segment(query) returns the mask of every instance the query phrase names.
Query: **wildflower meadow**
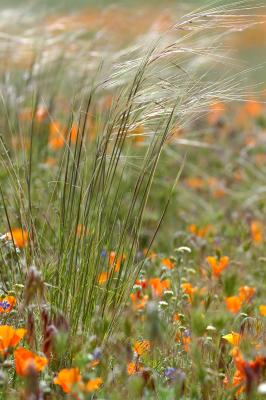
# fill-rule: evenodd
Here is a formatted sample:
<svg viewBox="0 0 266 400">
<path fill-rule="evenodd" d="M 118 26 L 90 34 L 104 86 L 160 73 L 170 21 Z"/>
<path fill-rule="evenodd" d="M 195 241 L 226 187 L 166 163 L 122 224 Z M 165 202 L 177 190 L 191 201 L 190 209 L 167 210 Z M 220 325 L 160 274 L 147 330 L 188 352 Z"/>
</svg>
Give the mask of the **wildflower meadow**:
<svg viewBox="0 0 266 400">
<path fill-rule="evenodd" d="M 192 0 L 98 1 L 0 0 L 0 399 L 43 400 L 66 399 L 157 400 L 258 400 L 266 398 L 266 33 L 266 3 L 255 0 L 218 1 Z"/>
</svg>

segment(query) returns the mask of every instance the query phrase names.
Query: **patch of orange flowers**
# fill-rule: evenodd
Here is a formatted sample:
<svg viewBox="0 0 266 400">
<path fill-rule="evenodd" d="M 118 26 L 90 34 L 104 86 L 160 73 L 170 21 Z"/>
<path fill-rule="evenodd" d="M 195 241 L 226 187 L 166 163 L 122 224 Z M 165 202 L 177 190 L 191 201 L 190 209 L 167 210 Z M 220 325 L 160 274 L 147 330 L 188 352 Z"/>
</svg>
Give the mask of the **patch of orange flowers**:
<svg viewBox="0 0 266 400">
<path fill-rule="evenodd" d="M 238 386 L 238 394 L 242 393 L 246 388 L 247 382 L 251 380 L 255 380 L 257 381 L 262 371 L 266 366 L 266 357 L 257 356 L 254 360 L 248 361 L 245 360 L 238 347 L 235 347 L 232 351 L 233 358 L 236 369 L 236 371 L 233 377 L 233 382 L 232 380 L 233 386 Z M 252 384 L 252 382 L 249 383 Z"/>
<path fill-rule="evenodd" d="M 74 392 L 75 389 L 80 390 L 87 393 L 91 393 L 96 391 L 102 386 L 103 380 L 99 377 L 89 379 L 86 383 L 82 382 L 82 378 L 80 372 L 78 368 L 68 368 L 70 369 L 65 368 L 60 371 L 54 379 L 54 384 L 59 385 L 65 393 L 69 393 Z"/>
<path fill-rule="evenodd" d="M 170 281 L 169 279 L 165 279 L 163 280 L 159 278 L 150 278 L 148 281 L 148 285 L 151 287 L 153 296 L 157 297 L 161 297 L 164 291 L 170 289 Z"/>
<path fill-rule="evenodd" d="M 239 288 L 239 295 L 237 296 L 231 296 L 226 298 L 225 301 L 227 309 L 234 314 L 237 314 L 240 310 L 244 302 L 245 303 L 249 303 L 252 299 L 255 293 L 255 289 L 252 287 L 247 286 L 243 286 Z"/>
<path fill-rule="evenodd" d="M 187 229 L 188 229 L 188 232 L 198 237 L 203 238 L 207 236 L 207 235 L 211 230 L 213 228 L 212 225 L 209 224 L 204 227 L 200 228 L 195 224 L 190 224 Z"/>
</svg>

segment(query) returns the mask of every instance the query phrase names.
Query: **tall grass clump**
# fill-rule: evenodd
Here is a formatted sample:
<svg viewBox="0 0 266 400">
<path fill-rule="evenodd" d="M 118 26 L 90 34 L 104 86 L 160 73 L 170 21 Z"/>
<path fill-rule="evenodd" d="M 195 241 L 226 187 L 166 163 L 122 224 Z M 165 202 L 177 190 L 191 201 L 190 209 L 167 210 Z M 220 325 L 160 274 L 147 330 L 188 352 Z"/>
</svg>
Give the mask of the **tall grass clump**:
<svg viewBox="0 0 266 400">
<path fill-rule="evenodd" d="M 1 206 L 6 219 L 1 224 L 2 233 L 18 228 L 28 234 L 28 245 L 14 251 L 15 238 L 11 235 L 1 237 L 6 246 L 1 250 L 2 274 L 2 289 L 11 291 L 15 285 L 22 299 L 31 297 L 25 278 L 34 283 L 39 295 L 31 310 L 46 309 L 54 316 L 61 314 L 66 318 L 73 334 L 94 332 L 105 337 L 114 329 L 133 284 L 145 263 L 145 257 L 138 253 L 146 247 L 146 256 L 161 224 L 176 181 L 169 182 L 168 195 L 160 210 L 161 217 L 144 238 L 143 229 L 145 211 L 154 190 L 156 171 L 162 153 L 178 129 L 192 124 L 201 114 L 206 112 L 210 103 L 241 98 L 241 87 L 245 77 L 222 43 L 228 35 L 246 28 L 256 22 L 256 17 L 248 15 L 250 11 L 242 1 L 232 6 L 221 6 L 189 14 L 179 19 L 175 25 L 163 32 L 151 30 L 122 48 L 106 42 L 106 36 L 97 32 L 93 34 L 84 28 L 73 30 L 44 23 L 33 15 L 25 22 L 21 13 L 22 28 L 1 36 L 1 52 L 6 61 L 1 68 Z M 176 173 L 177 178 L 183 165 L 177 162 Z M 183 160 L 186 153 L 180 146 Z M 29 302 L 24 300 L 23 306 L 27 307 Z M 164 176 L 168 181 L 168 170 Z"/>
</svg>

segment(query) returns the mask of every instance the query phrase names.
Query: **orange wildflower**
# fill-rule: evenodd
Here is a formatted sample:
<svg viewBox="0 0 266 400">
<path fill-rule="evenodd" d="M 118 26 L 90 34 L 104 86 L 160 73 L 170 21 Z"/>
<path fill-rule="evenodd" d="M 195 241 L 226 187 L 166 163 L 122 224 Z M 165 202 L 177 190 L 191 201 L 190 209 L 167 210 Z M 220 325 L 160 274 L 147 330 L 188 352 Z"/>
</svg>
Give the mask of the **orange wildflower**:
<svg viewBox="0 0 266 400">
<path fill-rule="evenodd" d="M 179 322 L 180 321 L 180 317 L 178 313 L 176 313 L 174 314 L 172 320 L 173 318 L 173 322 Z"/>
<path fill-rule="evenodd" d="M 89 393 L 96 391 L 100 388 L 103 382 L 103 380 L 101 378 L 97 377 L 98 378 L 91 379 L 86 383 L 85 387 L 85 391 Z"/>
<path fill-rule="evenodd" d="M 139 341 L 136 341 L 133 346 L 133 349 L 135 353 L 139 356 L 140 356 L 149 351 L 150 351 L 151 345 L 150 341 L 148 340 L 143 340 Z"/>
<path fill-rule="evenodd" d="M 213 276 L 217 277 L 221 274 L 223 270 L 227 268 L 229 264 L 229 257 L 225 256 L 221 257 L 218 261 L 216 257 L 212 256 L 208 256 L 206 259 L 206 260 L 211 267 L 212 269 Z"/>
<path fill-rule="evenodd" d="M 26 330 L 21 328 L 17 329 L 15 329 L 11 326 L 6 325 L 2 325 L 1 327 L 0 325 L 0 355 L 5 355 L 9 348 L 14 347 L 18 344 L 21 339 L 25 336 L 26 332 Z"/>
<path fill-rule="evenodd" d="M 144 142 L 144 129 L 143 125 L 140 125 L 131 130 L 129 132 L 130 137 L 132 137 L 134 142 L 138 144 Z"/>
<path fill-rule="evenodd" d="M 112 251 L 111 251 L 109 255 L 109 265 L 114 267 L 114 271 L 117 272 L 118 272 L 121 266 L 122 261 L 125 260 L 125 255 L 122 254 L 121 256 L 117 257 L 116 252 Z"/>
<path fill-rule="evenodd" d="M 189 336 L 183 336 L 182 339 L 182 343 L 184 347 L 184 349 L 187 353 L 188 352 L 190 347 L 191 337 Z"/>
<path fill-rule="evenodd" d="M 15 350 L 14 354 L 16 373 L 21 376 L 25 376 L 29 374 L 31 368 L 35 370 L 37 372 L 41 372 L 45 367 L 48 363 L 48 361 L 46 357 L 40 356 L 35 353 L 34 353 L 27 349 L 22 347 Z"/>
<path fill-rule="evenodd" d="M 264 305 L 260 305 L 259 308 L 260 315 L 265 316 L 266 316 L 266 304 Z"/>
<path fill-rule="evenodd" d="M 61 149 L 64 145 L 65 143 L 64 132 L 62 132 L 62 128 L 60 123 L 55 121 L 52 121 L 50 125 L 49 132 L 48 143 L 49 147 L 53 150 L 57 150 Z"/>
<path fill-rule="evenodd" d="M 227 297 L 225 300 L 226 306 L 228 310 L 234 314 L 237 314 L 241 308 L 242 303 L 239 297 L 237 296 L 230 296 L 232 297 Z"/>
<path fill-rule="evenodd" d="M 247 286 L 243 286 L 239 288 L 239 297 L 242 303 L 243 302 L 250 302 L 252 299 L 255 293 L 255 289 L 252 287 Z"/>
<path fill-rule="evenodd" d="M 101 272 L 98 277 L 98 283 L 101 285 L 103 285 L 108 279 L 109 278 L 109 274 L 106 272 Z"/>
<path fill-rule="evenodd" d="M 187 186 L 193 189 L 200 189 L 204 188 L 205 184 L 204 180 L 202 178 L 196 177 L 193 177 L 185 179 L 185 182 Z"/>
<path fill-rule="evenodd" d="M 191 283 L 183 283 L 182 282 L 181 287 L 184 293 L 189 295 L 190 297 L 193 294 L 194 290 L 194 289 Z"/>
<path fill-rule="evenodd" d="M 157 297 L 160 297 L 164 291 L 164 290 L 168 290 L 170 287 L 170 283 L 169 279 L 162 280 L 159 278 L 150 278 L 148 282 L 152 289 L 153 295 Z"/>
<path fill-rule="evenodd" d="M 249 101 L 245 103 L 244 108 L 245 112 L 251 117 L 255 118 L 260 116 L 262 113 L 263 109 L 262 104 L 255 100 L 249 100 Z"/>
<path fill-rule="evenodd" d="M 168 258 L 163 258 L 161 262 L 163 266 L 164 266 L 171 270 L 172 269 L 173 269 L 175 264 Z"/>
<path fill-rule="evenodd" d="M 77 140 L 78 136 L 78 125 L 74 123 L 71 128 L 70 133 L 70 139 L 72 144 L 75 144 Z"/>
<path fill-rule="evenodd" d="M 252 240 L 255 244 L 261 244 L 263 241 L 264 236 L 263 233 L 263 226 L 261 222 L 257 221 L 252 221 L 250 227 L 251 234 Z"/>
<path fill-rule="evenodd" d="M 9 313 L 12 309 L 16 303 L 16 301 L 15 297 L 11 296 L 6 296 L 1 299 L 0 300 L 0 313 Z"/>
<path fill-rule="evenodd" d="M 26 246 L 28 242 L 29 235 L 28 232 L 22 229 L 18 228 L 13 228 L 10 233 L 9 231 L 7 234 L 8 239 L 11 240 L 13 239 L 14 242 L 17 247 L 22 248 Z"/>
<path fill-rule="evenodd" d="M 81 381 L 81 376 L 79 371 L 78 368 L 72 368 L 68 369 L 62 369 L 54 379 L 54 384 L 61 386 L 62 390 L 66 393 L 70 393 L 73 388 L 73 387 Z"/>
<path fill-rule="evenodd" d="M 142 366 L 138 363 L 140 362 L 132 362 L 134 361 L 127 363 L 127 371 L 128 375 L 132 375 L 142 370 Z"/>
<path fill-rule="evenodd" d="M 134 311 L 135 310 L 139 310 L 144 308 L 148 300 L 148 295 L 140 296 L 136 293 L 131 293 L 130 296 L 132 303 Z"/>
<path fill-rule="evenodd" d="M 221 102 L 218 102 L 211 104 L 209 108 L 208 120 L 209 124 L 213 124 L 212 125 L 216 124 L 225 113 L 226 109 L 225 104 Z"/>
<path fill-rule="evenodd" d="M 247 380 L 248 374 L 247 376 L 247 371 L 252 371 L 254 375 L 258 377 L 261 370 L 261 369 L 266 367 L 266 358 L 258 356 L 254 360 L 250 361 L 245 361 L 239 349 L 240 348 L 235 347 L 232 351 L 232 355 L 234 360 L 236 371 L 233 378 L 233 386 L 237 386 L 241 385 L 238 390 L 237 392 L 238 394 L 242 393 L 245 389 L 245 385 Z"/>
<path fill-rule="evenodd" d="M 187 229 L 190 233 L 201 238 L 203 238 L 209 233 L 212 228 L 212 225 L 209 224 L 204 227 L 200 228 L 195 224 L 190 224 Z"/>
</svg>

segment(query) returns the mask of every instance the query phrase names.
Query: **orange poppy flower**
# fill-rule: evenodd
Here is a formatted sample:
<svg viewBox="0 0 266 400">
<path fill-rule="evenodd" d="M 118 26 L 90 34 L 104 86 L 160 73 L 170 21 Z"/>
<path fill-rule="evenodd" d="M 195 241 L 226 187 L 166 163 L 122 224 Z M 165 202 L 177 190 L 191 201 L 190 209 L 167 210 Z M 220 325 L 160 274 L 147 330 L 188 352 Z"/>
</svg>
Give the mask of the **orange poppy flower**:
<svg viewBox="0 0 266 400">
<path fill-rule="evenodd" d="M 132 375 L 142 370 L 143 369 L 141 365 L 140 366 L 139 362 L 129 362 L 127 365 L 127 371 L 128 375 Z"/>
<path fill-rule="evenodd" d="M 162 264 L 162 265 L 171 270 L 172 269 L 173 269 L 175 264 L 174 264 L 173 260 L 172 262 L 169 258 L 164 258 L 164 260 L 163 258 L 161 262 Z"/>
<path fill-rule="evenodd" d="M 191 283 L 185 282 L 180 285 L 182 290 L 183 290 L 183 292 L 189 296 L 189 301 L 192 302 L 193 297 L 194 293 L 199 289 L 197 287 L 193 287 Z"/>
<path fill-rule="evenodd" d="M 183 336 L 182 339 L 182 343 L 184 347 L 184 349 L 187 353 L 189 350 L 191 341 L 191 337 L 189 336 Z"/>
<path fill-rule="evenodd" d="M 182 283 L 181 286 L 182 289 L 185 294 L 192 295 L 194 291 L 194 289 L 191 283 Z"/>
<path fill-rule="evenodd" d="M 98 282 L 101 286 L 102 285 L 108 280 L 109 276 L 110 275 L 106 272 L 101 272 L 98 277 Z"/>
<path fill-rule="evenodd" d="M 3 355 L 7 352 L 10 347 L 15 347 L 19 342 L 25 335 L 27 331 L 26 330 L 21 328 L 17 329 L 15 329 L 11 326 L 6 325 L 2 325 L 1 327 L 0 325 L 0 354 Z"/>
<path fill-rule="evenodd" d="M 252 221 L 250 227 L 251 234 L 252 240 L 255 244 L 260 244 L 263 242 L 264 236 L 264 231 L 262 223 L 258 221 Z"/>
<path fill-rule="evenodd" d="M 109 255 L 109 260 L 108 258 L 109 264 L 110 266 L 114 267 L 114 271 L 117 272 L 118 272 L 121 266 L 122 261 L 125 260 L 125 255 L 121 254 L 123 255 L 117 257 L 116 252 L 112 251 L 111 251 Z"/>
<path fill-rule="evenodd" d="M 266 316 L 266 304 L 264 305 L 260 305 L 259 308 L 260 315 L 265 316 Z"/>
<path fill-rule="evenodd" d="M 247 286 L 243 286 L 239 288 L 239 297 L 242 303 L 243 302 L 250 302 L 252 299 L 255 293 L 255 289 L 252 287 Z"/>
<path fill-rule="evenodd" d="M 15 350 L 14 354 L 16 373 L 21 376 L 25 376 L 29 374 L 31 369 L 33 369 L 37 372 L 41 372 L 45 367 L 48 363 L 48 361 L 46 357 L 40 356 L 36 354 L 25 348 L 22 348 L 22 347 Z"/>
<path fill-rule="evenodd" d="M 150 280 L 149 278 L 148 284 L 151 286 L 152 290 L 154 296 L 159 297 L 161 296 L 164 291 L 164 290 L 168 290 L 170 287 L 170 283 L 169 279 L 162 280 L 159 278 L 151 278 Z"/>
<path fill-rule="evenodd" d="M 259 356 L 254 359 L 255 360 L 249 361 L 245 361 L 238 347 L 235 347 L 232 351 L 231 355 L 232 354 L 236 369 L 236 371 L 233 378 L 233 386 L 237 386 L 241 385 L 237 392 L 238 394 L 242 393 L 245 389 L 245 385 L 247 378 L 247 371 L 248 371 L 252 370 L 254 374 L 258 375 L 261 369 L 266 367 L 266 358 L 264 357 Z"/>
<path fill-rule="evenodd" d="M 75 144 L 77 140 L 78 136 L 78 125 L 74 123 L 71 128 L 70 133 L 70 139 L 72 144 Z"/>
<path fill-rule="evenodd" d="M 204 188 L 205 184 L 205 181 L 201 178 L 196 177 L 193 177 L 185 179 L 185 182 L 187 186 L 193 189 L 199 189 L 197 190 Z"/>
<path fill-rule="evenodd" d="M 241 308 L 242 303 L 239 297 L 237 296 L 230 296 L 232 297 L 227 297 L 225 300 L 226 306 L 228 310 L 234 314 L 237 314 Z"/>
<path fill-rule="evenodd" d="M 101 378 L 97 377 L 98 378 L 91 379 L 86 383 L 85 387 L 85 391 L 89 393 L 96 391 L 100 388 L 103 382 L 103 380 Z"/>
<path fill-rule="evenodd" d="M 212 125 L 216 124 L 225 113 L 226 112 L 226 108 L 223 102 L 217 102 L 212 104 L 211 104 L 209 108 L 208 120 L 209 124 L 213 124 Z"/>
<path fill-rule="evenodd" d="M 260 116 L 262 114 L 263 110 L 262 104 L 255 100 L 249 100 L 249 101 L 245 103 L 244 108 L 245 112 L 251 117 L 255 118 Z"/>
<path fill-rule="evenodd" d="M 1 299 L 0 300 L 0 313 L 9 313 L 12 309 L 16 303 L 16 301 L 15 297 L 11 296 L 6 296 Z"/>
<path fill-rule="evenodd" d="M 179 322 L 180 321 L 180 317 L 178 313 L 175 313 L 172 318 L 173 322 Z"/>
<path fill-rule="evenodd" d="M 188 227 L 188 232 L 190 232 L 192 234 L 201 238 L 203 238 L 208 234 L 212 227 L 211 225 L 208 225 L 204 227 L 200 228 L 198 228 L 196 224 L 190 224 Z"/>
<path fill-rule="evenodd" d="M 218 261 L 216 257 L 212 256 L 208 256 L 206 259 L 206 260 L 211 267 L 212 269 L 213 276 L 217 277 L 221 274 L 223 270 L 227 268 L 229 264 L 229 257 L 225 256 L 221 257 Z"/>
<path fill-rule="evenodd" d="M 61 149 L 64 145 L 65 143 L 64 132 L 62 127 L 60 123 L 55 121 L 52 121 L 50 125 L 49 132 L 48 143 L 49 147 L 53 150 L 57 150 Z"/>
<path fill-rule="evenodd" d="M 139 310 L 144 308 L 148 300 L 148 295 L 140 296 L 136 293 L 131 293 L 130 296 L 132 303 L 134 311 L 135 310 Z"/>
<path fill-rule="evenodd" d="M 136 341 L 133 346 L 133 349 L 135 353 L 139 356 L 140 356 L 149 351 L 150 351 L 151 345 L 150 341 L 148 340 L 143 340 L 139 341 Z"/>
<path fill-rule="evenodd" d="M 28 242 L 29 235 L 28 232 L 22 229 L 18 228 L 13 228 L 10 233 L 9 231 L 7 234 L 8 239 L 11 240 L 13 239 L 15 244 L 18 248 L 22 248 L 26 246 Z"/>
<path fill-rule="evenodd" d="M 78 368 L 72 368 L 68 369 L 62 369 L 54 379 L 54 384 L 61 386 L 62 390 L 66 393 L 70 393 L 73 388 L 76 385 L 81 381 L 81 376 L 79 371 Z"/>
</svg>

